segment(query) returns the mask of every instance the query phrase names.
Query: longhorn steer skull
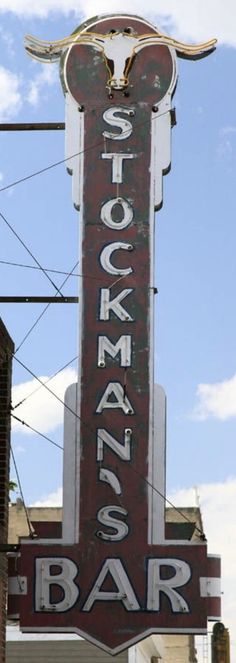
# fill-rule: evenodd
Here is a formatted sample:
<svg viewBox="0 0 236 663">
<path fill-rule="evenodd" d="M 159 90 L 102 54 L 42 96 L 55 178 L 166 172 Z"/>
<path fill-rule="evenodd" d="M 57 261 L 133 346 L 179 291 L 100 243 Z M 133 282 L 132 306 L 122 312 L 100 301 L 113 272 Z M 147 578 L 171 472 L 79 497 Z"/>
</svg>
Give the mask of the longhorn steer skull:
<svg viewBox="0 0 236 663">
<path fill-rule="evenodd" d="M 54 62 L 58 60 L 67 49 L 71 46 L 79 44 L 84 45 L 89 45 L 102 53 L 110 76 L 107 82 L 107 86 L 111 89 L 120 90 L 124 90 L 128 85 L 128 74 L 135 54 L 146 46 L 161 45 L 165 45 L 174 48 L 181 57 L 199 58 L 203 57 L 213 50 L 216 43 L 215 39 L 196 45 L 188 45 L 173 39 L 159 32 L 150 34 L 138 35 L 133 31 L 129 35 L 125 29 L 119 31 L 112 31 L 104 35 L 91 32 L 78 32 L 67 38 L 54 42 L 48 42 L 39 40 L 29 35 L 25 36 L 25 47 L 28 53 L 34 58 L 43 62 Z M 111 61 L 113 64 L 111 68 Z"/>
</svg>

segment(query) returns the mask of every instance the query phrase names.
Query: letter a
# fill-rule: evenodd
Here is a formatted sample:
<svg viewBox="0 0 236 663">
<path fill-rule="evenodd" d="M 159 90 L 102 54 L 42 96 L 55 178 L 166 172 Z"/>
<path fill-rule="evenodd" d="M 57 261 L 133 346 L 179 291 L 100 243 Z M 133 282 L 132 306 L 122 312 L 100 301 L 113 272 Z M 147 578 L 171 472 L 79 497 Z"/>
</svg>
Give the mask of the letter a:
<svg viewBox="0 0 236 663">
<path fill-rule="evenodd" d="M 103 395 L 97 407 L 96 412 L 101 414 L 104 409 L 115 409 L 119 408 L 123 410 L 124 414 L 134 414 L 134 411 L 130 402 L 124 392 L 124 388 L 122 386 L 119 382 L 110 382 L 107 386 Z M 111 396 L 116 400 L 109 400 Z"/>
<path fill-rule="evenodd" d="M 95 601 L 122 601 L 123 604 L 127 611 L 136 611 L 141 609 L 137 600 L 133 589 L 126 573 L 120 559 L 114 558 L 108 558 L 105 562 L 98 576 L 95 581 L 91 591 L 82 609 L 84 611 L 91 611 Z M 117 587 L 116 591 L 101 591 L 101 588 L 109 573 Z"/>
</svg>

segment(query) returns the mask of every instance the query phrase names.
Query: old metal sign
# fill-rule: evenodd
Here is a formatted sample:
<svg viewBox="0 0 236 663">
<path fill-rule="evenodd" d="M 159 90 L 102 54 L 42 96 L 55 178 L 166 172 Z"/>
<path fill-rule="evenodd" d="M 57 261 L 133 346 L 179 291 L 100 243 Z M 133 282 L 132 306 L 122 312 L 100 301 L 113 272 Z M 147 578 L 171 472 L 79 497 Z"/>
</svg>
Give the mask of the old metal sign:
<svg viewBox="0 0 236 663">
<path fill-rule="evenodd" d="M 69 388 L 66 398 L 65 417 L 63 540 L 39 540 L 22 544 L 21 574 L 27 586 L 21 598 L 20 621 L 22 630 L 73 631 L 115 654 L 150 633 L 206 633 L 207 619 L 219 617 L 219 559 L 207 556 L 206 544 L 166 540 L 164 528 L 164 488 L 165 400 L 162 390 L 153 385 L 154 213 L 162 205 L 162 176 L 170 167 L 171 100 L 176 84 L 176 51 L 187 57 L 199 57 L 210 52 L 215 42 L 192 46 L 174 42 L 138 17 L 119 15 L 90 20 L 68 39 L 50 44 L 28 37 L 25 45 L 32 56 L 50 62 L 60 58 L 62 84 L 66 98 L 66 133 L 67 167 L 73 178 L 73 200 L 80 213 L 80 252 L 83 277 L 80 296 L 80 352 L 79 383 Z"/>
</svg>

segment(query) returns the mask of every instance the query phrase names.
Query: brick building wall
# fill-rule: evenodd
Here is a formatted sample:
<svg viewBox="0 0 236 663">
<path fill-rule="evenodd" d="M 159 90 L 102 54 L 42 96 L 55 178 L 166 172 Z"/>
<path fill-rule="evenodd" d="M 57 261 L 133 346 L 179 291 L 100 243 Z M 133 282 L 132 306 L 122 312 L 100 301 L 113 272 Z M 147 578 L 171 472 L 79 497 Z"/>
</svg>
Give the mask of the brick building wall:
<svg viewBox="0 0 236 663">
<path fill-rule="evenodd" d="M 12 362 L 11 357 L 14 350 L 14 345 L 1 319 L 0 320 L 0 663 L 5 663 L 5 639 L 6 617 L 7 581 L 7 561 L 6 554 L 1 551 L 1 546 L 7 544 L 8 526 L 8 496 L 9 472 L 10 450 L 10 412 L 11 390 L 11 380 Z"/>
</svg>

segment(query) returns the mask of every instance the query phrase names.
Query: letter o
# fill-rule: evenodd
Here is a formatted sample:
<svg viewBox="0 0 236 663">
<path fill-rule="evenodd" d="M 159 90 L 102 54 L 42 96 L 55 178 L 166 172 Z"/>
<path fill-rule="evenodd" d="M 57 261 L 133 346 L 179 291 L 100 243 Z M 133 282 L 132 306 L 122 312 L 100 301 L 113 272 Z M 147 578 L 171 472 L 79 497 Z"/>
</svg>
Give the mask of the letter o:
<svg viewBox="0 0 236 663">
<path fill-rule="evenodd" d="M 100 215 L 103 222 L 106 226 L 112 229 L 117 230 L 121 230 L 129 226 L 133 219 L 133 209 L 129 202 L 123 198 L 118 197 L 108 201 L 102 206 Z M 123 210 L 123 219 L 115 221 L 112 218 L 112 210 L 115 205 L 120 205 Z"/>
</svg>

